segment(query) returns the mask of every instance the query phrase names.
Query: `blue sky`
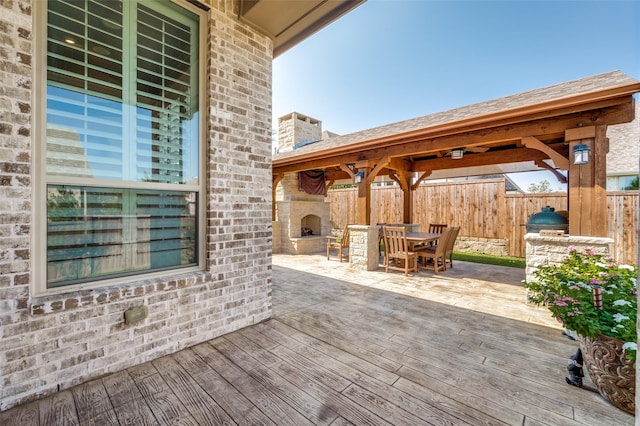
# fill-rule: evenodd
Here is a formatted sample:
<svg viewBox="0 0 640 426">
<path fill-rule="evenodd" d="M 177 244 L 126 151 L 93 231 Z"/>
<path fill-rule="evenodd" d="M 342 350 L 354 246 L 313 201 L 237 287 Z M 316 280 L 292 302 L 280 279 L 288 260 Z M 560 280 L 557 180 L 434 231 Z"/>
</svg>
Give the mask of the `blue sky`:
<svg viewBox="0 0 640 426">
<path fill-rule="evenodd" d="M 513 0 L 493 1 L 369 0 L 365 3 L 275 59 L 273 77 L 273 115 L 275 128 L 279 116 L 295 111 L 322 121 L 323 130 L 344 134 L 488 100 L 617 69 L 640 80 L 640 1 L 525 1 Z M 524 190 L 530 181 L 549 180 L 554 189 L 561 187 L 549 172 L 532 175 L 514 176 Z"/>
</svg>

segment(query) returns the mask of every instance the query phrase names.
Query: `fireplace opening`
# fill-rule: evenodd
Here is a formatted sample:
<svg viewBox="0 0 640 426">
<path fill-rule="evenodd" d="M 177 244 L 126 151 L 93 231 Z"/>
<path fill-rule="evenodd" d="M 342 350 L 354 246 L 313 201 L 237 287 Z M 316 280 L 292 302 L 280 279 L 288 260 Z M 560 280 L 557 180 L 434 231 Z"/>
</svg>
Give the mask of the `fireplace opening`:
<svg viewBox="0 0 640 426">
<path fill-rule="evenodd" d="M 301 237 L 316 236 L 321 236 L 321 219 L 318 215 L 305 215 L 301 220 Z"/>
</svg>

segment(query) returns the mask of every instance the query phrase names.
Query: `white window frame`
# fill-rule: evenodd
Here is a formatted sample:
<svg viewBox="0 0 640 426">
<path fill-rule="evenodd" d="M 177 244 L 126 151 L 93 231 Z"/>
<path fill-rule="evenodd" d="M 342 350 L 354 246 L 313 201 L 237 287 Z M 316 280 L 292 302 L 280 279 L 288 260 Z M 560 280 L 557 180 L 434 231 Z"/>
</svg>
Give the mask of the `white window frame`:
<svg viewBox="0 0 640 426">
<path fill-rule="evenodd" d="M 197 249 L 198 253 L 198 265 L 104 279 L 98 279 L 81 283 L 48 288 L 47 281 L 47 184 L 62 184 L 86 186 L 86 179 L 69 177 L 62 179 L 46 177 L 46 136 L 47 48 L 47 20 L 48 0 L 43 0 L 33 3 L 34 35 L 34 76 L 32 105 L 33 119 L 32 175 L 33 179 L 33 228 L 31 232 L 32 257 L 31 262 L 31 286 L 33 296 L 39 296 L 66 293 L 81 290 L 99 288 L 157 278 L 168 278 L 172 275 L 203 271 L 206 265 L 205 252 L 207 234 L 205 233 L 207 196 L 205 183 L 206 171 L 206 120 L 208 86 L 206 77 L 209 13 L 184 0 L 169 0 L 177 5 L 199 16 L 198 84 L 199 90 L 198 108 L 199 112 L 198 133 L 199 146 L 198 153 L 199 176 L 197 184 L 183 184 L 178 187 L 174 184 L 166 184 L 100 179 L 91 179 L 92 186 L 179 191 L 195 191 L 199 198 L 197 215 L 198 219 Z"/>
</svg>

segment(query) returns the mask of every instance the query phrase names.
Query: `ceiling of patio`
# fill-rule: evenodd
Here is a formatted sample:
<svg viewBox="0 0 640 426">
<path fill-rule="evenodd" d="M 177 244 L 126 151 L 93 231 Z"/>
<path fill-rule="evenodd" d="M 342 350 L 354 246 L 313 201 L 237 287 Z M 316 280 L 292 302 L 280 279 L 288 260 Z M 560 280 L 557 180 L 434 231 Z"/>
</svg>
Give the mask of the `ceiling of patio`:
<svg viewBox="0 0 640 426">
<path fill-rule="evenodd" d="M 367 0 L 239 0 L 239 5 L 238 15 L 240 20 L 263 32 L 271 37 L 274 41 L 274 58 L 361 4 Z"/>
<path fill-rule="evenodd" d="M 378 176 L 393 175 L 399 172 L 420 172 L 427 176 L 467 176 L 471 170 L 477 174 L 508 172 L 545 168 L 567 170 L 569 150 L 564 138 L 565 130 L 591 126 L 619 124 L 634 120 L 633 94 L 640 91 L 640 82 L 619 71 L 605 73 L 510 96 L 319 141 L 295 150 L 275 154 L 273 158 L 273 176 L 306 170 L 325 169 L 327 180 L 335 182 L 344 179 L 351 179 L 357 170 L 368 169 Z M 451 151 L 463 148 L 464 156 L 459 159 L 451 159 Z"/>
</svg>

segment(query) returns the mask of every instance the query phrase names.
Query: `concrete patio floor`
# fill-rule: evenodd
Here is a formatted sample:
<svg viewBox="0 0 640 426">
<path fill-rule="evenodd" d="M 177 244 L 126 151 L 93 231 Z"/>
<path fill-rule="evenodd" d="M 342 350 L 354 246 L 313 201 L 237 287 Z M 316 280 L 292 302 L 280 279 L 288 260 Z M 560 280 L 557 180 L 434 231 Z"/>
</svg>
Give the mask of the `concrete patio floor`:
<svg viewBox="0 0 640 426">
<path fill-rule="evenodd" d="M 0 414 L 1 425 L 98 424 L 322 424 L 326 425 L 371 424 L 416 425 L 420 424 L 599 425 L 634 425 L 634 417 L 618 410 L 593 391 L 569 386 L 564 381 L 567 360 L 579 345 L 565 337 L 547 310 L 526 304 L 522 282 L 524 270 L 455 261 L 454 268 L 435 276 L 430 270 L 407 276 L 400 272 L 356 271 L 347 264 L 318 255 L 273 255 L 273 319 L 156 360 L 29 403 Z"/>
</svg>

